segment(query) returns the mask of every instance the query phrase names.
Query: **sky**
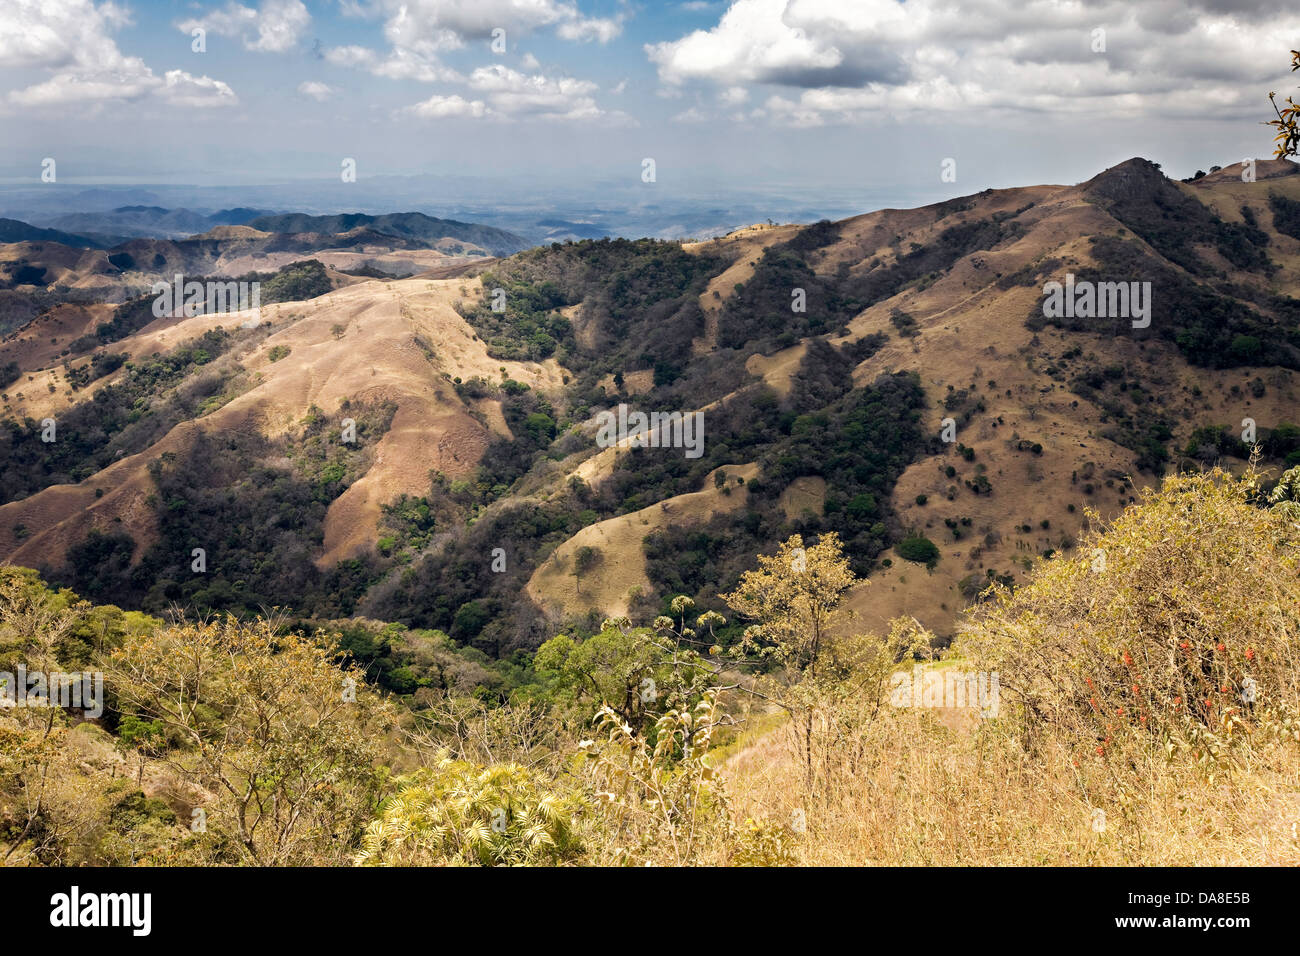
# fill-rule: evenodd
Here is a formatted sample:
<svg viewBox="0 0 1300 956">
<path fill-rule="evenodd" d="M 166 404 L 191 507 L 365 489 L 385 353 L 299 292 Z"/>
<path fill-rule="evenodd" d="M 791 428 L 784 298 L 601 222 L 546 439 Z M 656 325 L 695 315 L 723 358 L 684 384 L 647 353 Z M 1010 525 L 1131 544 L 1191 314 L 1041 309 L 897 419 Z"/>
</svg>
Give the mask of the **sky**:
<svg viewBox="0 0 1300 956">
<path fill-rule="evenodd" d="M 864 208 L 888 204 L 889 196 L 942 198 L 992 187 L 1077 182 L 1134 155 L 1153 159 L 1174 176 L 1270 153 L 1268 92 L 1293 93 L 1300 75 L 1290 73 L 1290 50 L 1300 47 L 1300 5 L 1262 0 L 763 0 L 664 2 L 624 0 L 283 0 L 166 3 L 149 0 L 0 0 L 0 183 L 39 183 L 43 159 L 55 158 L 60 182 L 237 184 L 320 180 L 322 190 L 341 182 L 342 163 L 354 159 L 358 178 L 421 175 L 472 177 L 487 191 L 552 190 L 599 199 L 602 189 L 642 189 L 702 197 L 737 190 L 840 201 L 860 191 Z M 644 182 L 645 160 L 654 160 L 654 183 Z"/>
</svg>

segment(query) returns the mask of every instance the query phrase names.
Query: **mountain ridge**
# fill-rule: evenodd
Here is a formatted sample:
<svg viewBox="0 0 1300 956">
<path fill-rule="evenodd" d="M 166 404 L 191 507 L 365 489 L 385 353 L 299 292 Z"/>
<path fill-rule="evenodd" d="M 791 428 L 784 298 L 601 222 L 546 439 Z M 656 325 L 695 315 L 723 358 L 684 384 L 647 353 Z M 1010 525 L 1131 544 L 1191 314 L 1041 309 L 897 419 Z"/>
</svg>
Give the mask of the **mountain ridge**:
<svg viewBox="0 0 1300 956">
<path fill-rule="evenodd" d="M 416 212 L 375 215 L 356 213 L 325 215 L 290 213 L 262 216 L 244 223 L 261 231 L 280 233 L 346 233 L 363 225 L 377 233 L 412 239 L 456 238 L 481 246 L 497 256 L 512 254 L 528 247 L 530 243 L 522 237 L 501 229 L 453 220 L 440 219 Z"/>
</svg>

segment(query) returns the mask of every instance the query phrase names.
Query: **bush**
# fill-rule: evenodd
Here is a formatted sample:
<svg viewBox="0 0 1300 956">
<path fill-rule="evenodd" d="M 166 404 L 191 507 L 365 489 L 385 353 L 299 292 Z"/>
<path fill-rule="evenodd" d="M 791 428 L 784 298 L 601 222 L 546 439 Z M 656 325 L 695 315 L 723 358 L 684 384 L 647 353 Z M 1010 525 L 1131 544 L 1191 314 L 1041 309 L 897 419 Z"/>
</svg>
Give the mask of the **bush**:
<svg viewBox="0 0 1300 956">
<path fill-rule="evenodd" d="M 357 865 L 553 865 L 573 859 L 581 852 L 574 821 L 582 801 L 574 794 L 548 787 L 535 773 L 514 763 L 484 767 L 444 756 L 435 764 L 398 781 L 400 790 L 384 804 L 378 817 L 367 827 Z"/>
<path fill-rule="evenodd" d="M 914 535 L 905 538 L 896 544 L 895 551 L 906 560 L 933 566 L 939 560 L 939 550 L 935 544 L 924 536 Z"/>
<path fill-rule="evenodd" d="M 1256 475 L 1239 480 L 1217 470 L 1208 474 L 1170 477 L 1159 492 L 1148 490 L 1139 506 L 1125 510 L 1113 524 L 1084 540 L 1075 555 L 1041 562 L 1028 584 L 1001 597 L 958 638 L 961 653 L 984 668 L 1015 676 L 1011 712 L 1027 734 L 1048 732 L 1067 742 L 1080 766 L 1098 771 L 1094 781 L 1172 759 L 1197 765 L 1213 778 L 1239 770 L 1277 740 L 1297 739 L 1297 700 L 1300 696 L 1300 534 L 1284 515 L 1252 504 Z"/>
</svg>

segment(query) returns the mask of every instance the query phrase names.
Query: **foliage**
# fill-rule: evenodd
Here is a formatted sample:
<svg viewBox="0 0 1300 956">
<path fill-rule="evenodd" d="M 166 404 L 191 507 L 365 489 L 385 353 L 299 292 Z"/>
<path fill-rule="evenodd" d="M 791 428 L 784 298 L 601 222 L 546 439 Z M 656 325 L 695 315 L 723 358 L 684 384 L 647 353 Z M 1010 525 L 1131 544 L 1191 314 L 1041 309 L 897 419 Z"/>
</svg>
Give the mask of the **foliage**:
<svg viewBox="0 0 1300 956">
<path fill-rule="evenodd" d="M 589 383 L 609 370 L 654 367 L 657 362 L 680 363 L 689 358 L 689 340 L 702 329 L 702 316 L 695 300 L 708 276 L 722 267 L 713 256 L 688 254 L 679 243 L 650 240 L 601 239 L 559 244 L 529 250 L 497 265 L 482 277 L 484 297 L 464 312 L 465 318 L 483 338 L 494 358 L 539 359 L 555 354 L 566 367 L 590 374 L 583 378 Z M 579 303 L 589 345 L 578 347 L 569 321 L 558 310 Z M 505 311 L 492 311 L 493 290 L 505 290 Z"/>
<path fill-rule="evenodd" d="M 1014 221 L 977 220 L 948 226 L 928 244 L 897 256 L 889 265 L 874 259 L 856 273 L 846 266 L 830 274 L 818 273 L 810 261 L 816 251 L 836 238 L 835 231 L 818 225 L 806 228 L 786 243 L 775 243 L 764 250 L 752 277 L 729 297 L 719 322 L 719 343 L 733 349 L 760 343 L 764 348 L 792 346 L 802 337 L 825 333 L 843 325 L 870 306 L 890 298 L 910 284 L 923 282 L 945 271 L 965 255 L 992 248 L 1019 235 L 1023 228 Z M 791 310 L 791 289 L 804 288 L 807 298 L 807 312 L 797 314 Z"/>
<path fill-rule="evenodd" d="M 378 817 L 368 825 L 356 863 L 363 865 L 554 865 L 575 859 L 581 851 L 575 818 L 583 804 L 577 794 L 557 792 L 527 768 L 512 763 L 484 767 L 445 757 L 398 782 L 399 791 L 385 802 Z"/>
<path fill-rule="evenodd" d="M 1042 561 L 1028 584 L 1011 593 L 1005 590 L 958 636 L 958 651 L 985 669 L 1003 674 L 1003 697 L 1011 697 L 1014 720 L 1030 740 L 1047 733 L 1067 740 L 1079 764 L 1115 773 L 1153 754 L 1164 760 L 1191 760 L 1213 775 L 1232 772 L 1268 741 L 1300 734 L 1295 635 L 1300 628 L 1299 540 L 1284 515 L 1252 504 L 1259 478 L 1252 471 L 1240 480 L 1217 471 L 1167 478 L 1159 491 L 1146 491 L 1142 503 L 1082 540 L 1077 555 Z"/>
<path fill-rule="evenodd" d="M 1300 300 L 1241 284 L 1208 282 L 1207 267 L 1177 258 L 1200 240 L 1201 232 L 1193 224 L 1179 234 L 1179 243 L 1161 250 L 1189 271 L 1177 270 L 1144 250 L 1139 241 L 1108 236 L 1091 236 L 1092 256 L 1099 266 L 1075 269 L 1076 281 L 1146 281 L 1151 283 L 1151 328 L 1134 330 L 1128 317 L 1092 318 L 1045 318 L 1038 304 L 1026 323 L 1035 330 L 1049 324 L 1072 330 L 1144 338 L 1153 334 L 1173 342 L 1190 363 L 1211 368 L 1225 368 L 1256 363 L 1267 353 L 1274 364 L 1300 369 L 1300 335 L 1295 324 L 1300 317 Z M 1191 198 L 1186 199 L 1199 209 L 1201 205 Z"/>
<path fill-rule="evenodd" d="M 824 643 L 829 642 L 832 627 L 837 623 L 837 610 L 844 594 L 856 581 L 842 550 L 837 533 L 827 532 L 817 543 L 806 548 L 801 536 L 794 535 L 781 545 L 775 555 L 758 557 L 759 569 L 744 573 L 736 590 L 722 597 L 738 613 L 757 622 L 746 630 L 742 651 L 764 657 L 770 657 L 798 673 L 807 670 L 815 675 Z"/>
<path fill-rule="evenodd" d="M 1269 97 L 1278 119 L 1268 121 L 1266 124 L 1274 127 L 1279 131 L 1275 137 L 1275 157 L 1279 159 L 1295 155 L 1300 151 L 1300 108 L 1291 97 L 1287 98 L 1285 107 L 1278 109 L 1274 93 L 1270 92 Z M 1292 72 L 1300 68 L 1300 51 L 1292 51 Z"/>
<path fill-rule="evenodd" d="M 93 331 L 70 342 L 68 346 L 70 353 L 76 354 L 118 341 L 138 331 L 156 319 L 152 308 L 157 298 L 151 294 L 128 300 L 115 308 L 111 317 L 107 321 L 97 324 Z"/>
<path fill-rule="evenodd" d="M 658 862 L 679 866 L 699 863 L 726 820 L 726 798 L 706 757 L 720 718 L 712 691 L 691 708 L 670 709 L 655 721 L 653 740 L 634 732 L 610 707 L 597 713 L 597 737 L 579 745 L 586 758 L 581 766 L 596 789 L 596 806 L 606 819 L 606 826 L 616 835 L 633 837 L 612 842 L 612 858 L 599 862 L 630 865 Z"/>
<path fill-rule="evenodd" d="M 698 648 L 713 645 L 716 639 L 715 627 L 726 622 L 715 611 L 699 615 L 694 628 L 686 626 L 686 615 L 695 603 L 683 595 L 673 599 L 671 609 L 676 617 L 659 616 L 650 627 L 632 628 L 626 620 L 605 620 L 599 632 L 581 641 L 563 634 L 541 645 L 533 659 L 538 675 L 550 684 L 552 700 L 576 705 L 589 714 L 593 705 L 610 711 L 635 734 L 641 734 L 668 709 L 694 707 L 716 676 L 715 668 L 707 665 Z"/>
<path fill-rule="evenodd" d="M 373 570 L 343 565 L 327 573 L 316 569 L 313 551 L 323 540 L 323 523 L 329 505 L 367 469 L 374 444 L 387 429 L 396 407 L 389 403 L 370 407 L 346 401 L 340 412 L 356 420 L 356 442 L 343 444 L 339 424 L 314 407 L 296 429 L 270 440 L 254 432 L 196 433 L 184 454 L 165 452 L 148 466 L 158 491 L 151 503 L 157 516 L 159 540 L 132 565 L 136 543 L 126 532 L 92 533 L 68 551 L 69 565 L 49 575 L 97 599 L 109 598 L 159 611 L 179 601 L 202 609 L 252 611 L 277 605 L 329 617 L 352 612 L 359 595 L 376 577 Z M 205 549 L 205 571 L 194 571 L 192 550 Z"/>
<path fill-rule="evenodd" d="M 260 303 L 265 305 L 283 302 L 305 301 L 329 293 L 333 287 L 323 264 L 314 258 L 290 263 L 273 273 L 250 272 L 239 277 L 239 281 L 260 282 Z"/>
<path fill-rule="evenodd" d="M 922 535 L 913 535 L 903 539 L 895 545 L 895 551 L 906 560 L 927 565 L 933 567 L 939 559 L 939 551 L 932 541 Z"/>
<path fill-rule="evenodd" d="M 119 457 L 142 451 L 181 421 L 199 416 L 229 399 L 242 368 L 236 363 L 214 361 L 234 345 L 237 337 L 220 330 L 213 330 L 162 355 L 126 364 L 126 375 L 118 382 L 99 388 L 91 399 L 74 405 L 59 416 L 57 441 L 48 443 L 41 440 L 42 425 L 33 419 L 0 421 L 0 446 L 5 450 L 0 468 L 0 501 L 15 501 L 55 484 L 75 484 L 106 467 Z"/>
<path fill-rule="evenodd" d="M 1273 225 L 1278 232 L 1296 239 L 1300 239 L 1300 202 L 1275 192 L 1271 192 L 1269 196 L 1269 203 L 1273 218 Z"/>
<path fill-rule="evenodd" d="M 206 829 L 192 837 L 196 846 L 185 849 L 221 860 L 259 865 L 298 865 L 337 862 L 359 839 L 382 781 L 376 735 L 391 719 L 387 707 L 365 688 L 361 671 L 337 665 L 333 653 L 320 638 L 280 633 L 266 620 L 247 624 L 229 618 L 191 624 L 182 621 L 146 635 L 129 639 L 108 658 L 108 677 L 117 692 L 120 711 L 162 724 L 170 746 L 167 763 L 180 780 L 205 794 Z"/>
<path fill-rule="evenodd" d="M 759 556 L 759 569 L 745 573 L 736 592 L 722 597 L 743 616 L 756 622 L 746 629 L 742 643 L 732 649 L 732 656 L 743 661 L 774 661 L 784 666 L 784 672 L 758 677 L 746 683 L 746 691 L 779 707 L 789 716 L 788 728 L 803 771 L 803 785 L 809 793 L 833 770 L 832 753 L 850 752 L 850 766 L 862 759 L 861 738 L 864 728 L 876 719 L 883 705 L 888 677 L 899 663 L 926 649 L 931 636 L 913 622 L 895 622 L 886 638 L 851 632 L 847 612 L 840 606 L 845 594 L 858 582 L 834 532 L 825 534 L 815 546 L 805 548 L 799 535 L 785 541 L 774 556 Z"/>
</svg>

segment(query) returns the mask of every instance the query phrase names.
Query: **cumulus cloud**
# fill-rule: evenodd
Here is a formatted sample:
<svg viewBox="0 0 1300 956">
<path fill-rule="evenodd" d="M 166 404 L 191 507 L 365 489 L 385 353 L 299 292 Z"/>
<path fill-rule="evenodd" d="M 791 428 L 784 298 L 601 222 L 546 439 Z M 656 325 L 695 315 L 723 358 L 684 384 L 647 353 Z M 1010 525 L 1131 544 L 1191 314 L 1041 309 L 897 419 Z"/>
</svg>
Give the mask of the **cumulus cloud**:
<svg viewBox="0 0 1300 956">
<path fill-rule="evenodd" d="M 557 30 L 558 35 L 563 39 L 580 42 L 597 42 L 605 45 L 622 33 L 622 17 L 584 19 L 578 17 L 561 23 Z"/>
<path fill-rule="evenodd" d="M 496 30 L 504 30 L 507 44 L 514 37 L 549 27 L 560 37 L 569 41 L 606 43 L 621 33 L 623 17 L 587 18 L 571 0 L 371 0 L 367 3 L 350 2 L 347 13 L 381 19 L 388 50 L 383 52 L 357 47 L 341 47 L 326 51 L 325 58 L 337 64 L 357 67 L 381 76 L 427 82 L 461 82 L 464 78 L 440 61 L 443 53 L 464 48 L 470 42 L 488 41 Z M 525 58 L 527 69 L 536 69 L 536 59 Z"/>
<path fill-rule="evenodd" d="M 464 78 L 457 71 L 442 64 L 434 57 L 405 49 L 394 49 L 384 56 L 369 48 L 352 45 L 343 47 L 330 48 L 324 52 L 324 59 L 335 65 L 359 68 L 390 79 L 407 79 L 423 82 L 461 82 Z"/>
<path fill-rule="evenodd" d="M 593 82 L 567 77 L 550 77 L 540 74 L 523 74 L 498 63 L 473 70 L 467 84 L 473 89 L 484 94 L 494 111 L 509 116 L 528 116 L 564 119 L 584 119 L 599 116 L 601 112 L 592 95 L 598 88 Z"/>
<path fill-rule="evenodd" d="M 237 99 L 232 89 L 225 83 L 206 76 L 196 77 L 185 71 L 177 69 L 165 72 L 163 85 L 158 91 L 159 95 L 172 104 L 192 108 L 203 108 L 236 104 Z"/>
<path fill-rule="evenodd" d="M 172 104 L 195 107 L 235 105 L 238 99 L 229 85 L 206 76 L 195 77 L 181 70 L 170 71 L 158 78 L 141 58 L 122 54 L 111 34 L 131 22 L 124 8 L 111 2 L 95 3 L 91 0 L 0 0 L 0 67 L 46 69 L 52 74 L 48 80 L 7 93 L 7 102 L 20 107 L 44 107 L 132 100 L 150 96 Z"/>
<path fill-rule="evenodd" d="M 491 113 L 482 100 L 468 100 L 458 95 L 435 95 L 422 102 L 406 108 L 404 112 L 424 119 L 437 119 L 459 117 L 482 118 Z"/>
<path fill-rule="evenodd" d="M 323 102 L 331 98 L 337 92 L 326 84 L 316 81 L 304 81 L 298 86 L 297 90 L 299 94 L 315 99 L 319 102 Z"/>
<path fill-rule="evenodd" d="M 40 0 L 1 0 L 0 5 L 0 67 L 40 67 L 52 69 L 98 65 L 108 67 L 124 65 L 125 60 L 108 34 L 130 22 L 126 10 L 111 3 L 94 4 L 86 0 L 66 0 L 62 2 L 44 2 Z"/>
<path fill-rule="evenodd" d="M 398 33 L 413 37 L 441 35 L 453 35 L 461 39 L 487 39 L 496 28 L 524 33 L 551 26 L 570 31 L 562 34 L 566 39 L 597 39 L 604 42 L 619 34 L 623 17 L 589 18 L 583 16 L 576 2 L 569 0 L 372 0 L 356 5 L 363 14 L 385 17 L 385 31 L 391 41 Z"/>
<path fill-rule="evenodd" d="M 1032 0 L 1019 4 L 986 0 L 734 0 L 714 27 L 644 48 L 668 89 L 704 82 L 724 88 L 723 102 L 739 102 L 738 88 L 766 87 L 765 114 L 799 126 L 851 120 L 873 113 L 946 112 L 980 109 L 1141 112 L 1157 107 L 1176 113 L 1230 111 L 1253 103 L 1279 70 L 1261 51 L 1290 49 L 1300 29 L 1300 13 L 1278 11 L 1276 5 L 1258 0 L 1147 0 L 1139 5 L 1122 0 Z"/>
<path fill-rule="evenodd" d="M 265 0 L 257 10 L 232 1 L 223 8 L 214 11 L 201 18 L 193 18 L 176 23 L 177 29 L 189 34 L 197 27 L 218 35 L 240 38 L 246 49 L 262 52 L 279 53 L 292 49 L 311 21 L 311 15 L 301 0 Z"/>
<path fill-rule="evenodd" d="M 573 78 L 521 73 L 499 63 L 475 69 L 464 82 L 479 98 L 467 98 L 457 94 L 436 94 L 399 112 L 424 118 L 468 117 L 501 120 L 526 119 L 575 120 L 607 117 L 619 121 L 625 119 L 620 113 L 610 117 L 598 107 L 592 95 L 598 88 L 594 83 Z"/>
</svg>

